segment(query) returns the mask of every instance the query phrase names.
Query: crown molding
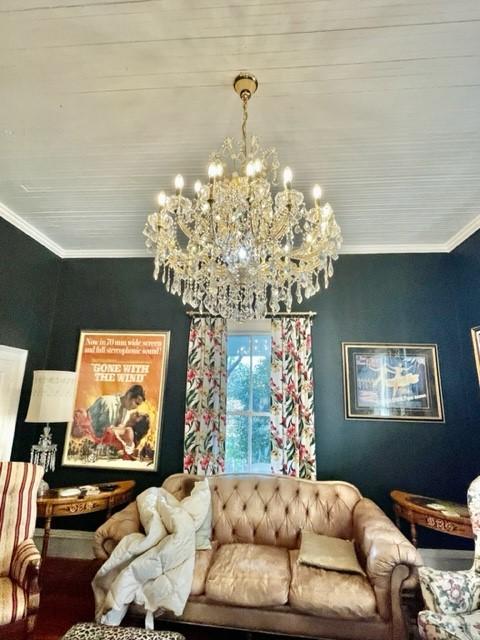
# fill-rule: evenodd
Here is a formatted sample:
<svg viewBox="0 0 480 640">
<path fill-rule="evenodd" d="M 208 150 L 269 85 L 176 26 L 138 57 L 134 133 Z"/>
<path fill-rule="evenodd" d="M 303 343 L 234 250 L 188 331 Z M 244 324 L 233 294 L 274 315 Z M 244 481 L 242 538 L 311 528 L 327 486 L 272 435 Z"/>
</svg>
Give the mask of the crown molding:
<svg viewBox="0 0 480 640">
<path fill-rule="evenodd" d="M 0 202 L 0 217 L 2 217 L 14 226 L 35 240 L 61 258 L 65 258 L 65 252 L 62 247 L 49 238 L 47 235 L 41 232 L 35 227 L 26 221 L 7 207 L 7 206 Z"/>
<path fill-rule="evenodd" d="M 151 256 L 146 249 L 70 249 L 65 249 L 63 252 L 63 257 L 68 259 L 83 258 L 146 258 Z"/>
<path fill-rule="evenodd" d="M 351 245 L 343 245 L 338 254 L 345 255 L 374 254 L 389 254 L 412 253 L 443 253 L 448 252 L 446 243 L 444 244 L 435 244 L 387 244 Z"/>
<path fill-rule="evenodd" d="M 0 216 L 44 246 L 62 259 L 101 258 L 142 258 L 151 257 L 145 249 L 64 249 L 35 227 L 0 202 Z M 444 243 L 428 244 L 379 244 L 357 245 L 344 245 L 339 253 L 343 255 L 382 254 L 425 253 L 449 253 L 480 229 L 480 214 L 474 218 Z"/>
<path fill-rule="evenodd" d="M 409 244 L 379 245 L 344 245 L 339 252 L 340 255 L 379 254 L 416 253 L 444 253 L 448 251 L 445 244 Z M 63 250 L 63 257 L 67 259 L 82 258 L 145 258 L 152 256 L 145 250 L 129 250 L 101 249 L 69 250 Z"/>
<path fill-rule="evenodd" d="M 452 251 L 458 246 L 466 240 L 477 231 L 480 229 L 480 214 L 475 217 L 468 223 L 450 238 L 445 244 L 448 252 Z"/>
</svg>

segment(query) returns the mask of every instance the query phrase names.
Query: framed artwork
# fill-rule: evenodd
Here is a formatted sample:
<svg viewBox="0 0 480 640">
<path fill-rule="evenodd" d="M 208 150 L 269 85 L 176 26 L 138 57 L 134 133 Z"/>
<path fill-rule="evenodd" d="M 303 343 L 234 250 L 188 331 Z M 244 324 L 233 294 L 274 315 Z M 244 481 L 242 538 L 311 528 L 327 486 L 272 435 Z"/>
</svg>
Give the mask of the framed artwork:
<svg viewBox="0 0 480 640">
<path fill-rule="evenodd" d="M 479 380 L 480 385 L 480 326 L 471 328 L 471 333 L 475 358 L 477 373 Z"/>
<path fill-rule="evenodd" d="M 165 383 L 167 367 L 170 332 L 164 331 L 151 332 L 135 331 L 81 331 L 76 368 L 78 376 L 72 420 L 67 426 L 62 464 L 68 466 L 143 471 L 155 471 L 158 465 Z"/>
<path fill-rule="evenodd" d="M 371 344 L 342 342 L 344 383 L 345 415 L 347 419 L 365 419 L 420 421 L 444 422 L 444 412 L 437 349 L 437 345 L 425 344 L 391 344 L 385 343 Z"/>
</svg>

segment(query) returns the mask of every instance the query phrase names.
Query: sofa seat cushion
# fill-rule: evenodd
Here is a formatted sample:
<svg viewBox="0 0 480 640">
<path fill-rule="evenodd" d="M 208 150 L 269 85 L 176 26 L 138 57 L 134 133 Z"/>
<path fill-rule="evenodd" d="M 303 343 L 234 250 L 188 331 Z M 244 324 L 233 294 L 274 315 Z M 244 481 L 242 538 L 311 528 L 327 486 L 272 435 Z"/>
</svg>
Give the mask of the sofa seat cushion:
<svg viewBox="0 0 480 640">
<path fill-rule="evenodd" d="M 207 579 L 205 591 L 207 598 L 221 603 L 250 607 L 259 607 L 283 605 L 287 603 L 291 576 L 288 553 L 287 549 L 272 546 L 234 543 L 222 545 L 216 552 Z"/>
<path fill-rule="evenodd" d="M 364 576 L 322 569 L 298 563 L 299 550 L 289 551 L 292 576 L 288 598 L 290 606 L 294 609 L 329 618 L 364 619 L 376 617 L 376 601 L 374 592 L 368 580 Z"/>
<path fill-rule="evenodd" d="M 212 558 L 214 552 L 213 549 L 203 550 L 196 549 L 194 572 L 191 590 L 191 595 L 200 595 L 204 594 L 207 575 L 211 564 Z"/>
</svg>

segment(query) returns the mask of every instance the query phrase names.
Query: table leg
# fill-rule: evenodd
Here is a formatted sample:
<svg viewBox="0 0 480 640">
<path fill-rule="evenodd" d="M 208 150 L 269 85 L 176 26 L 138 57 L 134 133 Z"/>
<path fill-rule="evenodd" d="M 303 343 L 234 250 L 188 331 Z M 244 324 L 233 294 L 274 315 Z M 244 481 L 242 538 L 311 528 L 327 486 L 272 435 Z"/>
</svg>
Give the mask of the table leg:
<svg viewBox="0 0 480 640">
<path fill-rule="evenodd" d="M 417 536 L 416 527 L 414 522 L 411 522 L 410 525 L 410 529 L 412 544 L 415 546 L 413 547 L 417 547 Z"/>
<path fill-rule="evenodd" d="M 110 500 L 109 498 L 108 503 L 107 509 L 106 520 L 108 520 L 111 516 L 113 507 L 111 498 Z"/>
<path fill-rule="evenodd" d="M 51 517 L 47 516 L 46 518 L 45 516 L 44 532 L 42 550 L 41 555 L 43 560 L 46 558 L 48 550 L 48 546 L 50 533 L 51 523 Z"/>
<path fill-rule="evenodd" d="M 394 505 L 394 511 L 395 523 L 398 529 L 399 527 L 399 530 L 401 526 L 400 522 L 400 519 L 398 505 Z"/>
</svg>

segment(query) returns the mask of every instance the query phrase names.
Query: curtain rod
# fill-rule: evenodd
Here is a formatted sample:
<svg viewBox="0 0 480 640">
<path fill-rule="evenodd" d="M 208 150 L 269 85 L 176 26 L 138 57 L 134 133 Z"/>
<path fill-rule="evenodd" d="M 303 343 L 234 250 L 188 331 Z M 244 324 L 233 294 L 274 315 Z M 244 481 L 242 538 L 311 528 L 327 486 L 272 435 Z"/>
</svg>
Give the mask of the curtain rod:
<svg viewBox="0 0 480 640">
<path fill-rule="evenodd" d="M 302 316 L 315 317 L 318 313 L 311 311 L 306 312 L 279 312 L 275 314 L 270 313 L 265 315 L 265 318 L 286 317 L 295 317 Z M 218 315 L 190 310 L 186 310 L 186 314 L 191 317 L 220 317 Z"/>
</svg>

